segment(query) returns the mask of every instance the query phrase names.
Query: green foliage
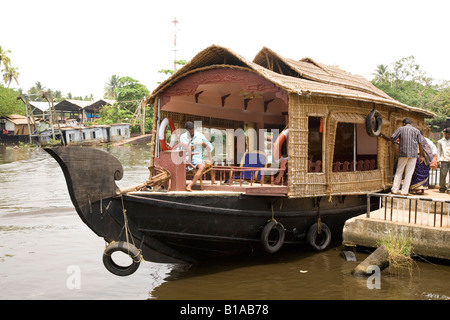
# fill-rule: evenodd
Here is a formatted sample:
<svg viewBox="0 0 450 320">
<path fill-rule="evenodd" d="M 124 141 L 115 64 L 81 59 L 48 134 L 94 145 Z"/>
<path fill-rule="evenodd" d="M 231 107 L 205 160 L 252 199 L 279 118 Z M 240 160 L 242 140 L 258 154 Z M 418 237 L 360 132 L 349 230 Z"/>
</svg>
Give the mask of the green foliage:
<svg viewBox="0 0 450 320">
<path fill-rule="evenodd" d="M 117 101 L 112 105 L 108 105 L 103 107 L 100 113 L 100 118 L 94 122 L 97 124 L 110 124 L 124 122 L 133 124 L 136 111 L 140 104 L 143 98 L 149 94 L 149 90 L 143 85 L 136 80 L 128 76 L 122 77 L 113 74 L 106 84 L 104 98 L 113 98 Z M 151 112 L 146 114 L 145 131 L 150 131 L 152 127 L 152 119 L 153 113 Z M 136 125 L 131 127 L 131 132 L 140 132 L 140 123 L 136 121 Z"/>
<path fill-rule="evenodd" d="M 131 119 L 133 114 L 129 111 L 123 108 L 121 108 L 119 104 L 115 103 L 112 105 L 105 105 L 100 112 L 100 120 L 96 120 L 96 123 L 107 124 L 111 124 L 124 122 L 128 122 L 127 120 Z"/>
<path fill-rule="evenodd" d="M 414 57 L 411 56 L 400 59 L 389 66 L 385 65 L 378 65 L 374 73 L 373 84 L 393 98 L 407 105 L 421 108 L 429 110 L 436 114 L 435 119 L 427 119 L 427 123 L 431 126 L 433 132 L 441 131 L 445 125 L 447 116 L 450 116 L 450 85 L 449 81 L 445 81 L 438 84 L 430 77 L 425 73 L 415 61 Z"/>
<path fill-rule="evenodd" d="M 0 116 L 4 116 L 8 115 L 13 114 L 25 115 L 25 108 L 24 104 L 21 100 L 17 100 L 19 93 L 12 89 L 6 88 L 0 84 Z"/>
<path fill-rule="evenodd" d="M 145 86 L 141 84 L 136 80 L 130 77 L 126 76 L 120 78 L 118 87 L 114 90 L 117 92 L 117 101 L 125 101 L 140 100 L 145 97 L 149 94 L 149 90 Z"/>
<path fill-rule="evenodd" d="M 159 72 L 157 73 L 162 73 L 168 75 L 173 75 L 176 71 L 177 70 L 169 69 L 161 69 L 157 71 Z M 175 63 L 175 65 L 177 65 L 181 66 L 186 64 L 188 62 L 185 60 L 176 60 Z"/>
</svg>

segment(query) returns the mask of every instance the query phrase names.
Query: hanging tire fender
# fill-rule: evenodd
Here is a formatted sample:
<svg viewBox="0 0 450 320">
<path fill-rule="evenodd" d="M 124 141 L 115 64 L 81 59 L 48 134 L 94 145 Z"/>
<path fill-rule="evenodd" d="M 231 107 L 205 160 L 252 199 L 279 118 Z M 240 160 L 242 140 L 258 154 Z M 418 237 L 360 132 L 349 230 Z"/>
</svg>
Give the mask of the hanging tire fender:
<svg viewBox="0 0 450 320">
<path fill-rule="evenodd" d="M 319 223 L 314 223 L 308 230 L 306 237 L 307 243 L 316 251 L 321 251 L 326 249 L 329 245 L 331 241 L 331 232 L 328 226 L 324 223 L 320 222 L 320 230 L 319 227 Z"/>
<path fill-rule="evenodd" d="M 106 247 L 103 256 L 103 262 L 107 270 L 116 275 L 121 276 L 127 276 L 133 274 L 138 268 L 140 264 L 141 258 L 141 251 L 132 244 L 122 241 L 115 242 L 113 241 Z M 115 251 L 120 251 L 130 256 L 132 263 L 128 266 L 122 266 L 115 263 L 111 256 Z"/>
<path fill-rule="evenodd" d="M 383 119 L 382 118 L 381 113 L 375 110 L 372 110 L 366 118 L 366 130 L 368 135 L 372 137 L 376 137 L 380 135 L 382 130 L 383 123 Z"/>
<path fill-rule="evenodd" d="M 270 253 L 274 253 L 278 251 L 282 246 L 284 242 L 285 234 L 285 230 L 282 224 L 278 223 L 277 221 L 272 219 L 266 224 L 261 233 L 261 242 L 264 248 L 264 250 Z M 271 243 L 269 236 L 272 231 L 276 231 L 276 239 L 274 243 Z"/>
</svg>

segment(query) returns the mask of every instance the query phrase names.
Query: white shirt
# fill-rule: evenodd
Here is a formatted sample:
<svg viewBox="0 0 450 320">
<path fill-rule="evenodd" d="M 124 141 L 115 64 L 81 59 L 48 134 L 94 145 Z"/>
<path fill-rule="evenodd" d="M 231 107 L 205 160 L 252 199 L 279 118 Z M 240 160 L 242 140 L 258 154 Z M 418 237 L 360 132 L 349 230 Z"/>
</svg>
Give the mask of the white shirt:
<svg viewBox="0 0 450 320">
<path fill-rule="evenodd" d="M 424 138 L 430 147 L 432 151 L 433 155 L 437 155 L 437 148 L 436 146 L 429 138 L 425 137 Z"/>
<path fill-rule="evenodd" d="M 437 158 L 439 162 L 444 161 L 450 161 L 450 138 L 448 141 L 445 137 L 437 141 Z"/>
<path fill-rule="evenodd" d="M 210 152 L 214 149 L 213 145 L 209 142 L 203 134 L 195 131 L 194 133 L 194 137 L 191 138 L 189 132 L 184 133 L 180 137 L 180 142 L 194 147 L 192 158 L 192 163 L 195 167 L 196 166 L 200 163 L 204 162 L 203 159 L 203 151 L 202 142 L 205 142 L 207 146 L 208 151 Z"/>
</svg>

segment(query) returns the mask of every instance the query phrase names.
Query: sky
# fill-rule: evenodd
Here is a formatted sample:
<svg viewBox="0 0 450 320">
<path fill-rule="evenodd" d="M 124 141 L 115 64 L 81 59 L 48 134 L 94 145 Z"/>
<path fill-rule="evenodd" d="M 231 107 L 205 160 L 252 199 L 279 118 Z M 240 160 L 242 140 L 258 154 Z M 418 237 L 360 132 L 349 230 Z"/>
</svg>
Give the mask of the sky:
<svg viewBox="0 0 450 320">
<path fill-rule="evenodd" d="M 38 81 L 47 88 L 78 96 L 94 95 L 95 99 L 103 99 L 104 87 L 112 75 L 133 77 L 152 91 L 167 77 L 157 71 L 161 69 L 173 69 L 173 59 L 188 61 L 201 51 L 214 44 L 225 47 L 251 61 L 264 46 L 284 57 L 297 60 L 308 57 L 320 63 L 338 66 L 349 73 L 361 75 L 371 81 L 375 68 L 381 64 L 389 65 L 404 57 L 414 56 L 421 69 L 437 80 L 450 80 L 450 24 L 449 20 L 450 0 L 379 0 L 375 1 L 361 0 L 238 0 L 217 1 L 175 0 L 155 1 L 145 0 L 1 0 L 0 11 L 0 46 L 10 51 L 11 65 L 19 69 L 19 86 L 13 81 L 10 87 L 28 90 Z M 175 17 L 178 21 L 175 28 L 173 23 Z M 174 47 L 175 33 L 177 41 Z"/>
</svg>

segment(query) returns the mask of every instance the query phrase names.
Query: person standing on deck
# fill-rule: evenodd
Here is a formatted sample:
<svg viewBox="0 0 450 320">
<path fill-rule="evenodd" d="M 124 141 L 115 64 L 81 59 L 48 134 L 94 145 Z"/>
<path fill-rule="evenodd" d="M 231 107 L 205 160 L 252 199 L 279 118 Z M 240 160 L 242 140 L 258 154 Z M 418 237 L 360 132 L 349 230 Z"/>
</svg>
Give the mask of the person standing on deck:
<svg viewBox="0 0 450 320">
<path fill-rule="evenodd" d="M 437 142 L 437 158 L 439 163 L 440 169 L 439 192 L 443 193 L 447 191 L 447 187 L 446 182 L 447 175 L 450 170 L 450 127 L 444 129 L 444 137 Z"/>
<path fill-rule="evenodd" d="M 420 142 L 422 139 L 422 135 L 419 130 L 411 125 L 412 121 L 408 118 L 403 119 L 403 126 L 399 128 L 393 133 L 391 137 L 387 137 L 382 134 L 379 136 L 388 141 L 395 142 L 399 138 L 399 156 L 397 168 L 394 178 L 393 186 L 390 193 L 397 194 L 400 188 L 403 175 L 405 172 L 405 177 L 402 185 L 401 192 L 402 195 L 408 195 L 411 181 L 415 168 L 417 160 L 417 151 L 419 147 L 419 154 L 423 155 L 424 150 Z M 424 160 L 423 156 L 419 156 L 419 163 L 422 163 Z"/>
<path fill-rule="evenodd" d="M 180 136 L 180 142 L 185 144 L 191 147 L 192 153 L 192 159 L 191 163 L 194 168 L 198 169 L 191 182 L 187 185 L 186 190 L 188 191 L 192 191 L 192 187 L 202 175 L 206 167 L 205 163 L 203 159 L 203 148 L 207 148 L 210 152 L 214 149 L 213 145 L 209 142 L 203 134 L 195 131 L 193 122 L 189 121 L 185 123 L 185 129 L 188 131 Z M 192 168 L 187 169 L 192 171 Z"/>
<path fill-rule="evenodd" d="M 428 189 L 429 183 L 429 178 L 430 168 L 437 169 L 437 148 L 431 140 L 423 136 L 421 143 L 424 151 L 424 155 L 421 155 L 426 159 L 422 163 L 418 162 L 416 164 L 415 170 L 411 180 L 410 193 L 417 194 L 424 194 L 425 190 Z M 422 130 L 421 132 L 422 136 L 423 134 Z"/>
</svg>

